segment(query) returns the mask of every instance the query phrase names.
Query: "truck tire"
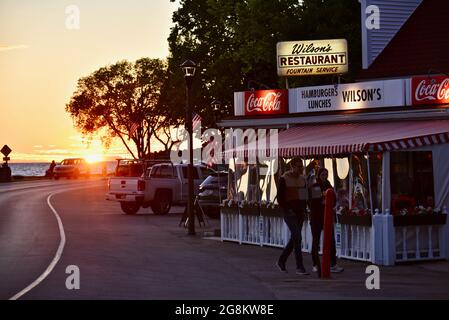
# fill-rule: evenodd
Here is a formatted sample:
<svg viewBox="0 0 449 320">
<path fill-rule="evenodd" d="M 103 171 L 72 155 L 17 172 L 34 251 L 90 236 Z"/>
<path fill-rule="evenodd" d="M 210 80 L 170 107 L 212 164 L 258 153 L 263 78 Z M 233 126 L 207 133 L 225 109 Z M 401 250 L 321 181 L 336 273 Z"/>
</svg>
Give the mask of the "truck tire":
<svg viewBox="0 0 449 320">
<path fill-rule="evenodd" d="M 166 215 L 170 211 L 172 203 L 170 193 L 166 191 L 156 191 L 155 197 L 156 198 L 152 201 L 151 208 L 155 215 Z"/>
<path fill-rule="evenodd" d="M 134 215 L 139 211 L 140 207 L 140 206 L 138 203 L 134 202 L 120 202 L 121 208 L 124 213 L 128 215 Z"/>
</svg>

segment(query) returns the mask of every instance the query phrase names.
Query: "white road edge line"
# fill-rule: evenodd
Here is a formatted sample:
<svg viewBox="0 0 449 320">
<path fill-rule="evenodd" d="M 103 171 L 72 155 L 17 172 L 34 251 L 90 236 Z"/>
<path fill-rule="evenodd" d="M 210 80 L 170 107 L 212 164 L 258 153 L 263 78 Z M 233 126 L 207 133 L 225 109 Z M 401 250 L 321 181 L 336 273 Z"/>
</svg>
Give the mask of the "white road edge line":
<svg viewBox="0 0 449 320">
<path fill-rule="evenodd" d="M 47 203 L 50 208 L 55 216 L 57 220 L 60 233 L 60 243 L 53 259 L 45 271 L 33 282 L 28 286 L 16 294 L 8 300 L 17 300 L 34 288 L 40 284 L 52 272 L 56 265 L 59 261 L 62 255 L 66 242 L 66 238 L 62 221 L 59 215 L 55 209 L 52 205 L 50 201 L 53 196 L 57 194 L 77 189 L 82 189 L 87 187 L 79 187 L 66 189 L 51 193 L 47 198 Z M 97 187 L 95 186 L 90 186 L 86 188 L 93 187 Z"/>
</svg>

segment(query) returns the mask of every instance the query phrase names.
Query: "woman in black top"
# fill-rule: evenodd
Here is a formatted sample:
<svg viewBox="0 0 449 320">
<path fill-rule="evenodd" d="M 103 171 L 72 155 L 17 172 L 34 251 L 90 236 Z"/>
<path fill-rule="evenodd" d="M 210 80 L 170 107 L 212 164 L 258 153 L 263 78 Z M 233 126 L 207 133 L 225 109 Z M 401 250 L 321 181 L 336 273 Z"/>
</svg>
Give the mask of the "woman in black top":
<svg viewBox="0 0 449 320">
<path fill-rule="evenodd" d="M 312 249 L 313 271 L 318 272 L 320 264 L 319 255 L 319 250 L 321 235 L 324 225 L 325 197 L 326 190 L 333 188 L 328 179 L 328 170 L 324 168 L 319 168 L 317 175 L 316 183 L 313 184 L 310 190 L 311 220 L 312 240 Z M 342 272 L 343 268 L 337 266 L 336 249 L 334 231 L 332 228 L 331 257 L 331 272 Z"/>
</svg>

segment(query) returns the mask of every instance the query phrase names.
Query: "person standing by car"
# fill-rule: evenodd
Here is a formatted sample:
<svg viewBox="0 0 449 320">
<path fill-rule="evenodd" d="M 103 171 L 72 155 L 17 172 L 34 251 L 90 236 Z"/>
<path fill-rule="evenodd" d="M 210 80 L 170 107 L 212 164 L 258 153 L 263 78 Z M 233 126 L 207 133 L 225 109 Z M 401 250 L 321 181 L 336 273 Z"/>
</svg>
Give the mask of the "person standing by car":
<svg viewBox="0 0 449 320">
<path fill-rule="evenodd" d="M 53 160 L 50 165 L 46 172 L 45 176 L 48 177 L 52 178 L 54 173 L 54 169 L 56 166 L 56 164 L 54 160 Z"/>
<path fill-rule="evenodd" d="M 325 201 L 325 194 L 328 189 L 333 188 L 328 179 L 328 170 L 324 168 L 319 168 L 317 174 L 316 182 L 312 185 L 310 193 L 311 201 L 310 200 L 311 210 L 311 216 L 312 242 L 312 250 L 313 272 L 319 272 L 320 263 L 319 258 L 319 250 L 321 235 L 324 225 Z M 337 265 L 336 248 L 334 231 L 332 227 L 331 248 L 331 272 L 336 273 L 341 272 L 344 270 Z"/>
<path fill-rule="evenodd" d="M 294 249 L 295 259 L 296 257 L 296 273 L 300 275 L 308 275 L 304 267 L 303 263 L 301 245 L 301 231 L 305 213 L 307 197 L 307 189 L 306 180 L 303 174 L 304 168 L 301 158 L 293 158 L 290 163 L 290 170 L 280 177 L 279 186 L 277 197 L 279 204 L 283 210 L 284 216 L 284 220 L 290 231 L 291 235 L 289 241 L 278 260 L 276 266 L 283 272 L 287 272 L 286 265 L 286 261 Z"/>
</svg>

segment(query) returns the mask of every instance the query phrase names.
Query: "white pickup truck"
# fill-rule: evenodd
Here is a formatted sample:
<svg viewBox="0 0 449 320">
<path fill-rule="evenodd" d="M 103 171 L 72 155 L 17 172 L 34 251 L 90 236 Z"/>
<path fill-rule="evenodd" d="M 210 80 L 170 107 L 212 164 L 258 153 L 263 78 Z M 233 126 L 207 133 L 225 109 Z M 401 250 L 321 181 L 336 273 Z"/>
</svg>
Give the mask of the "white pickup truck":
<svg viewBox="0 0 449 320">
<path fill-rule="evenodd" d="M 188 197 L 188 168 L 187 164 L 159 163 L 145 168 L 140 176 L 120 176 L 120 169 L 117 170 L 117 177 L 113 177 L 109 179 L 108 186 L 109 191 L 106 196 L 107 200 L 120 202 L 121 207 L 123 212 L 127 214 L 136 214 L 141 207 L 145 208 L 150 207 L 156 215 L 162 215 L 167 214 L 173 204 L 183 204 L 187 203 Z M 197 195 L 199 190 L 199 186 L 206 177 L 214 173 L 214 171 L 202 165 L 194 165 L 194 185 L 195 195 Z"/>
</svg>

